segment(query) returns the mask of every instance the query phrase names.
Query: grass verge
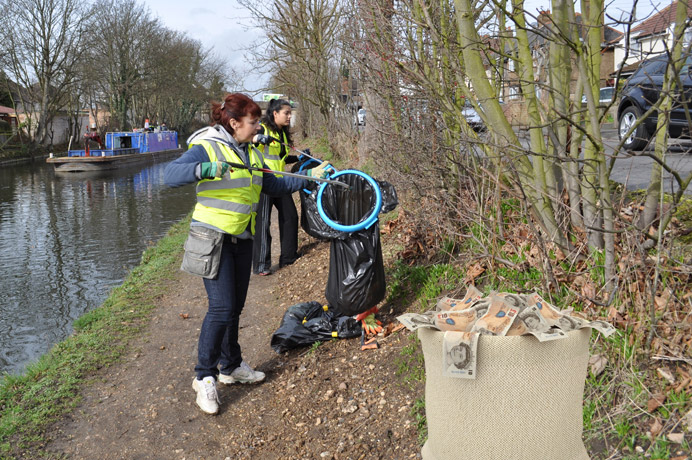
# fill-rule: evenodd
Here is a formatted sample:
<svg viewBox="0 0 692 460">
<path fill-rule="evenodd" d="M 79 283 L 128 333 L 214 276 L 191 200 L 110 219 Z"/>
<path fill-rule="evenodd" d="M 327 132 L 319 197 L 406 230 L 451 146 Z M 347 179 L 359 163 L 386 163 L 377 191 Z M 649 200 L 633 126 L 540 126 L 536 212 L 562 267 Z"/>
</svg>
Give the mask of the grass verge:
<svg viewBox="0 0 692 460">
<path fill-rule="evenodd" d="M 454 290 L 463 283 L 459 271 L 450 265 L 439 264 L 428 267 L 422 266 L 409 266 L 401 262 L 396 262 L 388 275 L 389 280 L 389 289 L 388 302 L 401 302 L 405 304 L 418 305 L 419 311 L 432 310 L 436 301 L 442 291 Z M 397 367 L 397 374 L 405 385 L 412 389 L 425 383 L 424 359 L 417 333 L 409 336 L 410 343 L 404 347 L 396 359 Z M 423 394 L 414 403 L 409 412 L 414 419 L 417 431 L 419 444 L 423 445 L 427 439 L 427 420 L 425 414 L 425 401 Z"/>
<path fill-rule="evenodd" d="M 30 451 L 37 452 L 45 442 L 44 431 L 48 426 L 73 409 L 80 400 L 79 390 L 92 372 L 112 364 L 122 356 L 131 341 L 147 324 L 154 306 L 154 300 L 164 292 L 166 281 L 173 276 L 179 265 L 181 251 L 189 223 L 189 217 L 171 228 L 165 237 L 143 253 L 141 265 L 133 269 L 122 285 L 114 289 L 101 307 L 87 313 L 74 322 L 74 334 L 53 347 L 51 351 L 29 366 L 22 376 L 6 375 L 0 381 L 0 458 L 5 459 L 15 458 L 15 454 Z"/>
</svg>

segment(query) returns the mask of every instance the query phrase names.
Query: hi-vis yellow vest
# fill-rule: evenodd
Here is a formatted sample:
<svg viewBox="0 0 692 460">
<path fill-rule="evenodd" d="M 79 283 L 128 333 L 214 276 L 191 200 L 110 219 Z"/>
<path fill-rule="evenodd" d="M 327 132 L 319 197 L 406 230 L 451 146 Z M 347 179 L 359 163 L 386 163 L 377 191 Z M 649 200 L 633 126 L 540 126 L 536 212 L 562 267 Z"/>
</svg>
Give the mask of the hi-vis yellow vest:
<svg viewBox="0 0 692 460">
<path fill-rule="evenodd" d="M 285 159 L 288 155 L 288 148 L 286 148 L 285 153 L 282 158 L 281 153 L 281 142 L 273 141 L 267 146 L 260 144 L 258 148 L 263 152 L 265 163 L 270 169 L 277 171 L 284 171 L 286 164 Z M 280 140 L 282 143 L 287 144 L 287 140 L 283 131 L 277 133 L 269 129 L 265 124 L 261 124 L 264 129 L 264 134 Z"/>
<path fill-rule="evenodd" d="M 197 200 L 192 219 L 212 225 L 232 235 L 238 235 L 245 231 L 251 220 L 251 232 L 254 236 L 256 213 L 262 186 L 262 172 L 235 168 L 221 178 L 199 180 L 196 188 Z M 222 161 L 237 163 L 243 163 L 239 156 L 228 146 L 214 141 L 200 140 L 189 145 L 200 145 L 204 147 L 211 162 Z M 249 148 L 250 166 L 262 167 L 262 160 L 260 156 L 254 149 Z"/>
</svg>

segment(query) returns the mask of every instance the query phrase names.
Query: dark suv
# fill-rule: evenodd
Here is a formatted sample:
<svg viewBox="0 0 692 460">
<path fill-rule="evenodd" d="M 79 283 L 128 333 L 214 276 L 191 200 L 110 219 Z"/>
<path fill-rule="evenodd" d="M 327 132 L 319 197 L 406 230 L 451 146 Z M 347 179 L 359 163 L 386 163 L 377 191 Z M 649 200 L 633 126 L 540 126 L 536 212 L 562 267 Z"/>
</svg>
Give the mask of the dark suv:
<svg viewBox="0 0 692 460">
<path fill-rule="evenodd" d="M 648 110 L 659 98 L 663 84 L 664 76 L 668 62 L 668 57 L 658 57 L 644 61 L 637 70 L 626 82 L 622 91 L 617 113 L 619 137 L 622 139 L 640 116 Z M 690 131 L 683 102 L 692 111 L 692 102 L 690 98 L 692 94 L 692 80 L 689 65 L 692 60 L 688 58 L 680 73 L 680 81 L 684 91 L 676 91 L 672 109 L 669 130 L 670 136 L 677 137 Z M 641 150 L 647 145 L 656 129 L 657 119 L 657 113 L 654 113 L 634 130 L 624 143 L 623 148 L 630 150 Z"/>
</svg>

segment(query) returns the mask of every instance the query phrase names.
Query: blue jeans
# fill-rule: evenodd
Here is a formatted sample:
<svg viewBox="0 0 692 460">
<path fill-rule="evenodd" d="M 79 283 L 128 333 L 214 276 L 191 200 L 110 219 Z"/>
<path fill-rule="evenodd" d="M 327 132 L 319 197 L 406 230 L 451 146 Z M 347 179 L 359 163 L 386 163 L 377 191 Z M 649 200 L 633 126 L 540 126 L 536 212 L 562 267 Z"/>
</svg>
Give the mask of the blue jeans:
<svg viewBox="0 0 692 460">
<path fill-rule="evenodd" d="M 209 304 L 208 311 L 202 324 L 198 345 L 198 362 L 195 368 L 198 380 L 208 376 L 217 377 L 219 371 L 216 367 L 221 363 L 221 373 L 229 374 L 242 363 L 241 350 L 238 340 L 239 318 L 246 299 L 251 271 L 253 241 L 239 239 L 234 244 L 229 234 L 224 237 L 218 275 L 216 279 L 204 279 L 204 284 L 207 292 Z"/>
</svg>

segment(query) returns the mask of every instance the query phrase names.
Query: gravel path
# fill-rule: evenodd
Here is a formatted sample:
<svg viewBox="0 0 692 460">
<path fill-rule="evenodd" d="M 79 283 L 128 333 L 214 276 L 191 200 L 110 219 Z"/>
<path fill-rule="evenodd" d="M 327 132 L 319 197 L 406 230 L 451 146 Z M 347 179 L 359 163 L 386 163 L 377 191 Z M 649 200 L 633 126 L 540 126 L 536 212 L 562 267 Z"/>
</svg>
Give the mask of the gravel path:
<svg viewBox="0 0 692 460">
<path fill-rule="evenodd" d="M 240 341 L 244 358 L 253 366 L 267 373 L 267 381 L 259 385 L 219 385 L 222 406 L 218 416 L 203 414 L 195 404 L 195 394 L 191 387 L 199 329 L 206 310 L 206 296 L 201 279 L 180 272 L 172 281 L 166 295 L 160 298 L 147 331 L 136 342 L 128 356 L 119 363 L 100 371 L 84 386 L 82 403 L 71 415 L 49 432 L 48 455 L 53 458 L 100 459 L 391 459 L 420 458 L 417 429 L 411 410 L 415 400 L 422 396 L 422 385 L 407 386 L 397 374 L 402 348 L 410 344 L 409 333 L 403 330 L 379 339 L 380 349 L 361 351 L 359 340 L 334 340 L 314 349 L 299 349 L 278 356 L 269 346 L 271 335 L 277 329 L 284 312 L 290 305 L 309 300 L 324 301 L 329 259 L 329 244 L 316 242 L 302 234 L 301 245 L 305 253 L 295 264 L 266 277 L 252 276 L 246 307 L 241 317 Z M 384 304 L 381 319 L 390 320 L 399 312 Z M 278 246 L 273 253 L 278 260 Z"/>
</svg>

